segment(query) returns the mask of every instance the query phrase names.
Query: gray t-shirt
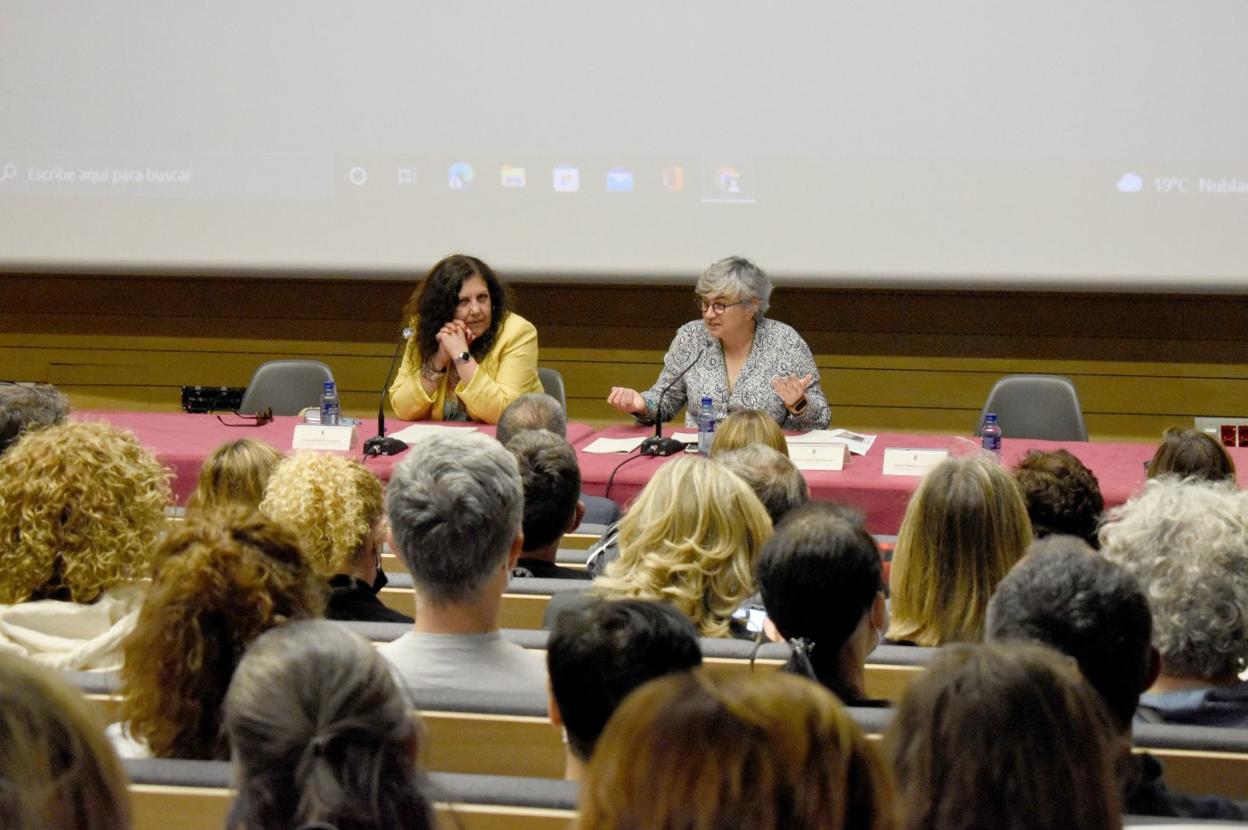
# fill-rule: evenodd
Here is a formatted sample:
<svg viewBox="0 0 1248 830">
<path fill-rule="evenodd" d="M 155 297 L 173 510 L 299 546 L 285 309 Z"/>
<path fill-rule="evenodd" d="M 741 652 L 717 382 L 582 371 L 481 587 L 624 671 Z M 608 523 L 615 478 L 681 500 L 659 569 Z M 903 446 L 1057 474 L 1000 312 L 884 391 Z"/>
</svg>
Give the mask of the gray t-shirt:
<svg viewBox="0 0 1248 830">
<path fill-rule="evenodd" d="M 379 653 L 391 663 L 399 680 L 410 689 L 452 689 L 500 692 L 525 691 L 545 692 L 547 687 L 545 663 L 541 652 L 527 650 L 507 640 L 498 631 L 482 634 L 438 634 L 410 631 L 392 642 L 379 647 Z"/>
</svg>

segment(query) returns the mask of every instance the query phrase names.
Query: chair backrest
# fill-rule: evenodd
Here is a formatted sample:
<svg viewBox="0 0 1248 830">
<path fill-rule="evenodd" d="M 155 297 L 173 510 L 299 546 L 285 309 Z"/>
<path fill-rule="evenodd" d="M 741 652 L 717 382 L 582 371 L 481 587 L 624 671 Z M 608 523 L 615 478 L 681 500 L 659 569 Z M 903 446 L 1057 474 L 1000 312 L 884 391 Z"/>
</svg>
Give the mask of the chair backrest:
<svg viewBox="0 0 1248 830">
<path fill-rule="evenodd" d="M 559 401 L 566 416 L 567 410 L 566 392 L 564 381 L 560 372 L 554 369 L 538 367 L 538 375 L 544 392 Z"/>
<path fill-rule="evenodd" d="M 276 415 L 297 415 L 303 408 L 319 405 L 324 382 L 335 380 L 330 367 L 321 361 L 307 360 L 277 360 L 264 363 L 255 372 L 247 388 L 240 406 L 240 412 L 249 413 L 259 412 L 267 407 Z"/>
<path fill-rule="evenodd" d="M 976 431 L 978 435 L 988 412 L 997 414 L 1003 437 L 1074 441 L 1088 441 L 1087 431 L 1076 389 L 1069 379 L 1054 375 L 1010 375 L 999 379 L 992 389 L 980 415 Z"/>
</svg>

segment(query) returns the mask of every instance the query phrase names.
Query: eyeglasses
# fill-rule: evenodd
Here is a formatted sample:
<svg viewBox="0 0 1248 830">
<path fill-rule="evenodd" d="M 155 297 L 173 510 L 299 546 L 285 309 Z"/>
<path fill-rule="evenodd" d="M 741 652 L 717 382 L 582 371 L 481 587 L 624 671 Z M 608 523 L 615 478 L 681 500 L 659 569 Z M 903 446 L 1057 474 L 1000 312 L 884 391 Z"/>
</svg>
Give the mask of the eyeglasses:
<svg viewBox="0 0 1248 830">
<path fill-rule="evenodd" d="M 236 423 L 228 422 L 219 415 L 215 417 L 224 425 L 228 427 L 258 427 L 263 426 L 273 421 L 273 413 L 271 407 L 266 407 L 265 409 L 254 414 L 244 414 L 237 411 L 233 411 L 234 416 L 244 420 L 240 423 Z"/>
<path fill-rule="evenodd" d="M 705 314 L 708 308 L 714 316 L 719 316 L 725 313 L 726 310 L 731 307 L 745 304 L 747 300 L 741 300 L 730 303 L 719 302 L 707 303 L 705 300 L 699 299 L 696 304 L 702 314 Z"/>
</svg>

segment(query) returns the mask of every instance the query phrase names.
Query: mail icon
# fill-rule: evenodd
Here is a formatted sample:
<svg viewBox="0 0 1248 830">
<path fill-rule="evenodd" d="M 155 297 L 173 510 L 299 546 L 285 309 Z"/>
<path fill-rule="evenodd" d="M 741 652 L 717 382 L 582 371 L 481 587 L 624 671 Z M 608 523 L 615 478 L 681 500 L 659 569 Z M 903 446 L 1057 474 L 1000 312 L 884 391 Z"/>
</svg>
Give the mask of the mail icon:
<svg viewBox="0 0 1248 830">
<path fill-rule="evenodd" d="M 606 188 L 608 192 L 632 192 L 634 189 L 634 176 L 632 171 L 626 168 L 618 167 L 608 170 L 606 177 Z"/>
</svg>

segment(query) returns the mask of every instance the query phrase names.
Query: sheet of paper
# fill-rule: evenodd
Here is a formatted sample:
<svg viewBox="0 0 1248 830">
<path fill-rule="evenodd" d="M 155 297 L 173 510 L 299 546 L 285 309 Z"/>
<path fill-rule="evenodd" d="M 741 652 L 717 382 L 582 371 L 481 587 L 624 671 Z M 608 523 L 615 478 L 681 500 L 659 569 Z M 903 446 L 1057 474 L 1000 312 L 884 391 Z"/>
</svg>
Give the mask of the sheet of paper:
<svg viewBox="0 0 1248 830">
<path fill-rule="evenodd" d="M 852 454 L 865 455 L 870 449 L 876 440 L 876 436 L 857 433 L 843 429 L 834 430 L 814 430 L 800 435 L 786 436 L 786 440 L 790 447 L 805 444 L 843 444 L 847 446 Z"/>
<path fill-rule="evenodd" d="M 438 424 L 413 424 L 389 435 L 406 443 L 410 446 L 432 435 L 452 431 L 476 431 L 476 427 L 455 427 Z"/>
<path fill-rule="evenodd" d="M 699 439 L 698 433 L 686 433 L 676 432 L 671 435 L 671 437 L 686 444 L 697 444 Z"/>
<path fill-rule="evenodd" d="M 583 452 L 594 454 L 629 453 L 637 449 L 648 436 L 643 435 L 624 438 L 613 438 L 599 437 L 583 448 Z"/>
</svg>

